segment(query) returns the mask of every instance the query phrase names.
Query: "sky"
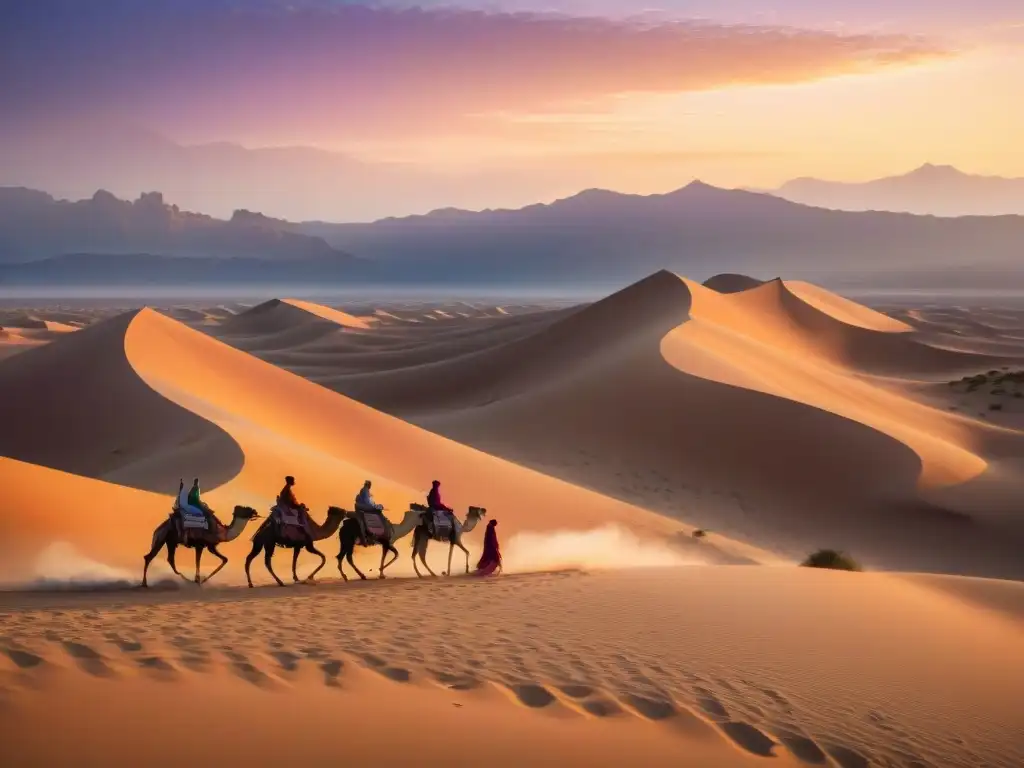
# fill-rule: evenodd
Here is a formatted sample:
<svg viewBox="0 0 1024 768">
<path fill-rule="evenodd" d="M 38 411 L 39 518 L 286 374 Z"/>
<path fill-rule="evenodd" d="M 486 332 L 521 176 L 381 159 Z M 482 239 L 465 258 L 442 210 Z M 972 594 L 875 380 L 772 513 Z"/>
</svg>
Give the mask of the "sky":
<svg viewBox="0 0 1024 768">
<path fill-rule="evenodd" d="M 771 187 L 800 175 L 852 181 L 905 172 L 924 163 L 952 164 L 967 172 L 1024 177 L 1024 7 L 1016 0 L 642 0 L 377 0 L 0 0 L 0 183 L 42 187 L 55 194 L 80 194 L 102 184 L 123 195 L 160 185 L 218 213 L 255 201 L 273 215 L 357 219 L 456 205 L 475 208 L 532 203 L 593 186 L 640 193 L 668 191 L 697 178 L 723 186 Z M 157 164 L 155 141 L 201 149 L 221 178 L 191 168 L 199 151 Z M 270 147 L 282 188 L 254 194 L 254 178 L 264 187 Z M 388 199 L 361 206 L 362 192 L 386 187 Z"/>
</svg>

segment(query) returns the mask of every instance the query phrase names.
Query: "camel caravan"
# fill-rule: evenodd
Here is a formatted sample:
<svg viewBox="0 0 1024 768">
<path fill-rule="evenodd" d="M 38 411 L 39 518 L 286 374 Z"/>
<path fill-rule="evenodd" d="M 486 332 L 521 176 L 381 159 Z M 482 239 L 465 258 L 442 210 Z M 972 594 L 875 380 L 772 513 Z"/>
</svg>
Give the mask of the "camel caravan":
<svg viewBox="0 0 1024 768">
<path fill-rule="evenodd" d="M 302 581 L 296 572 L 300 552 L 305 551 L 320 557 L 320 563 L 304 581 L 311 584 L 326 562 L 326 557 L 315 545 L 338 533 L 340 547 L 336 558 L 340 577 L 348 581 L 343 565 L 346 560 L 361 580 L 367 578 L 352 561 L 356 547 L 382 547 L 379 578 L 385 578 L 384 570 L 398 560 L 397 541 L 413 533 L 413 567 L 418 577 L 423 576 L 417 564 L 417 558 L 431 576 L 438 576 L 427 564 L 426 553 L 431 540 L 449 544 L 448 568 L 444 575 L 450 575 L 454 549 L 458 547 L 466 555 L 465 572 L 470 573 L 469 552 L 462 542 L 462 535 L 472 531 L 487 513 L 485 508 L 470 506 L 464 520 L 459 520 L 452 509 L 441 502 L 439 481 L 434 481 L 425 505 L 412 503 L 400 522 L 394 523 L 386 517 L 384 507 L 373 500 L 370 480 L 366 481 L 356 498 L 354 511 L 330 506 L 323 522 L 319 523 L 311 517 L 307 507 L 295 498 L 295 478 L 288 476 L 275 504 L 251 537 L 252 547 L 244 562 L 248 587 L 254 587 L 249 569 L 252 562 L 262 551 L 266 569 L 280 587 L 285 585 L 272 568 L 272 557 L 278 547 L 292 550 L 292 576 L 295 583 Z M 254 508 L 236 505 L 230 524 L 224 524 L 202 500 L 198 477 L 187 492 L 182 479 L 169 517 L 154 532 L 150 551 L 144 556 L 143 587 L 148 587 L 148 570 L 153 559 L 166 546 L 168 563 L 174 573 L 188 580 L 178 569 L 175 558 L 178 546 L 195 550 L 195 584 L 205 584 L 226 565 L 229 560 L 217 549 L 220 545 L 237 539 L 251 522 L 262 517 Z M 502 569 L 493 519 L 488 525 L 484 551 L 477 569 L 482 576 Z M 207 550 L 221 561 L 207 577 L 200 576 L 201 555 Z"/>
</svg>

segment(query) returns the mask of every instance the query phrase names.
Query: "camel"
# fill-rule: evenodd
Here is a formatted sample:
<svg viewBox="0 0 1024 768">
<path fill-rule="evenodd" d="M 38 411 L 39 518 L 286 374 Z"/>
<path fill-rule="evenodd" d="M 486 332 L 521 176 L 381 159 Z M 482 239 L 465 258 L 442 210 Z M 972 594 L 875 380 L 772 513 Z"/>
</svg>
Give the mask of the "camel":
<svg viewBox="0 0 1024 768">
<path fill-rule="evenodd" d="M 368 532 L 369 546 L 381 545 L 382 549 L 379 579 L 386 578 L 383 571 L 398 558 L 398 553 L 393 544 L 407 535 L 420 523 L 420 512 L 411 510 L 406 512 L 402 521 L 396 525 L 392 523 L 382 514 L 386 531 L 382 537 Z M 354 512 L 345 512 L 346 517 L 339 533 L 340 549 L 337 559 L 339 572 L 344 580 L 349 581 L 343 569 L 343 559 L 346 559 L 361 579 L 365 581 L 366 577 L 353 562 L 353 555 L 360 538 L 360 528 Z M 385 562 L 388 552 L 392 552 L 392 558 Z"/>
<path fill-rule="evenodd" d="M 448 568 L 444 575 L 450 575 L 453 550 L 457 546 L 466 554 L 466 573 L 470 573 L 469 564 L 469 552 L 462 543 L 461 538 L 464 533 L 471 532 L 486 514 L 486 509 L 470 506 L 465 521 L 461 522 L 453 516 L 455 522 L 447 539 L 449 546 Z M 418 577 L 423 577 L 415 563 L 418 556 L 432 577 L 436 575 L 427 564 L 426 557 L 427 548 L 431 538 L 424 518 L 414 531 L 413 554 L 413 567 Z M 446 539 L 438 538 L 439 542 Z"/>
<path fill-rule="evenodd" d="M 202 584 L 208 581 L 226 565 L 228 561 L 217 549 L 217 545 L 237 539 L 250 521 L 261 516 L 253 509 L 242 506 L 235 506 L 231 523 L 228 527 L 214 518 L 215 525 L 213 530 L 192 529 L 184 539 L 174 517 L 180 513 L 174 512 L 154 531 L 151 549 L 144 557 L 143 587 L 148 587 L 147 575 L 150 564 L 163 547 L 167 546 L 167 560 L 172 570 L 184 579 L 189 580 L 178 571 L 175 562 L 175 551 L 178 546 L 196 549 L 196 570 L 194 580 L 196 584 Z M 203 580 L 200 576 L 200 562 L 204 548 L 220 559 L 221 563 Z"/>
<path fill-rule="evenodd" d="M 346 513 L 342 509 L 329 506 L 324 524 L 320 525 L 308 517 L 308 525 L 312 536 L 300 540 L 282 537 L 282 526 L 276 524 L 270 519 L 266 520 L 257 530 L 252 537 L 253 547 L 245 562 L 245 570 L 249 588 L 253 587 L 250 572 L 250 563 L 261 551 L 265 551 L 265 567 L 280 587 L 285 585 L 272 569 L 272 557 L 277 546 L 293 549 L 292 573 L 295 584 L 300 581 L 296 571 L 297 562 L 300 551 L 304 550 L 319 556 L 321 560 L 320 564 L 306 579 L 306 583 L 315 583 L 315 575 L 325 566 L 326 558 L 312 543 L 331 537 L 338 528 Z"/>
</svg>

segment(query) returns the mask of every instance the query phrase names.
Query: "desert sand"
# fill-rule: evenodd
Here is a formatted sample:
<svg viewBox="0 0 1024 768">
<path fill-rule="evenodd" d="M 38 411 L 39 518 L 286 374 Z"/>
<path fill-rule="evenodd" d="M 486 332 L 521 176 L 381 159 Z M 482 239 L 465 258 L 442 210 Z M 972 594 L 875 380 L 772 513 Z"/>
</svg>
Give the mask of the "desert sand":
<svg viewBox="0 0 1024 768">
<path fill-rule="evenodd" d="M 1024 672 L 1024 423 L 1024 312 L 1000 307 L 893 306 L 882 313 L 806 283 L 726 275 L 702 285 L 664 271 L 593 304 L 576 307 L 477 302 L 375 302 L 339 307 L 286 298 L 263 303 L 179 304 L 154 308 L 67 304 L 4 308 L 0 380 L 0 627 L 0 694 L 7 749 L 24 765 L 176 764 L 184 757 L 165 729 L 181 732 L 197 717 L 225 730 L 193 764 L 414 764 L 672 765 L 1017 766 L 1024 762 L 1024 721 L 1016 705 Z M 464 577 L 467 559 L 456 549 L 451 578 L 340 583 L 337 535 L 316 544 L 329 560 L 318 585 L 275 586 L 258 558 L 249 591 L 241 568 L 255 524 L 221 547 L 230 564 L 201 588 L 173 576 L 160 554 L 150 574 L 154 590 L 135 590 L 152 533 L 166 519 L 180 479 L 202 478 L 204 497 L 225 519 L 236 504 L 266 514 L 287 473 L 318 521 L 330 505 L 349 507 L 364 478 L 395 521 L 440 478 L 446 500 L 461 512 L 477 504 L 499 523 L 506 573 L 491 579 Z M 794 567 L 821 546 L 849 550 L 869 571 L 851 574 Z M 447 546 L 434 542 L 428 558 L 438 573 L 448 568 Z M 358 551 L 359 567 L 376 577 L 380 550 Z M 408 539 L 389 576 L 412 576 Z M 63 739 L 41 738 L 59 701 Z M 474 566 L 483 538 L 479 528 L 465 535 Z M 191 579 L 193 552 L 178 550 L 177 567 Z M 300 579 L 319 562 L 302 553 Z M 287 552 L 274 567 L 290 583 Z"/>
</svg>

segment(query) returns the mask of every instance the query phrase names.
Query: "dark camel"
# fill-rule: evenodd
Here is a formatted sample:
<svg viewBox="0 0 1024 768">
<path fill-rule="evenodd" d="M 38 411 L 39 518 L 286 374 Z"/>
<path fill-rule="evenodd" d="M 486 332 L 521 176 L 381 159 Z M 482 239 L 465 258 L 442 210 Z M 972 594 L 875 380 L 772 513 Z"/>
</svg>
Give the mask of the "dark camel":
<svg viewBox="0 0 1024 768">
<path fill-rule="evenodd" d="M 385 535 L 377 536 L 368 533 L 368 546 L 380 545 L 382 549 L 379 578 L 385 578 L 384 570 L 398 558 L 398 553 L 393 544 L 408 534 L 420 523 L 420 512 L 409 510 L 398 525 L 393 524 L 381 513 L 385 526 Z M 344 580 L 349 581 L 343 570 L 343 559 L 347 560 L 361 579 L 365 580 L 366 576 L 358 569 L 353 560 L 353 556 L 356 546 L 360 544 L 360 527 L 352 512 L 345 512 L 346 517 L 339 533 L 340 549 L 337 559 L 339 572 Z M 385 562 L 388 552 L 392 553 L 391 559 Z"/>
<path fill-rule="evenodd" d="M 457 546 L 466 554 L 466 573 L 470 573 L 469 564 L 469 552 L 462 543 L 461 538 L 464 533 L 471 532 L 486 514 L 486 508 L 470 507 L 465 521 L 461 523 L 456 519 L 447 538 L 435 538 L 435 540 L 449 542 L 448 568 L 444 575 L 450 575 L 453 550 Z M 417 556 L 431 575 L 436 577 L 436 573 L 431 570 L 426 560 L 427 547 L 431 538 L 424 518 L 414 531 L 413 552 L 413 567 L 418 577 L 422 577 L 416 562 Z M 425 516 L 430 513 L 423 513 Z"/>
<path fill-rule="evenodd" d="M 197 585 L 207 582 L 227 564 L 228 560 L 217 549 L 217 545 L 236 539 L 251 520 L 260 516 L 252 507 L 235 506 L 231 526 L 226 526 L 214 518 L 214 530 L 191 529 L 184 538 L 174 517 L 180 513 L 174 512 L 154 531 L 151 549 L 144 557 L 143 587 L 148 587 L 147 577 L 150 564 L 163 547 L 167 546 L 167 560 L 172 570 L 184 579 L 189 580 L 178 571 L 175 562 L 176 548 L 180 546 L 195 549 L 196 555 L 196 570 L 194 580 Z M 222 561 L 206 578 L 200 578 L 200 562 L 203 550 L 208 550 Z"/>
<path fill-rule="evenodd" d="M 305 550 L 320 557 L 321 561 L 317 567 L 306 579 L 307 583 L 314 583 L 315 576 L 325 565 L 326 557 L 314 547 L 314 543 L 332 536 L 338 528 L 346 513 L 341 508 L 329 507 L 325 522 L 321 526 L 307 516 L 311 536 L 300 539 L 282 538 L 282 526 L 276 524 L 270 519 L 266 520 L 257 530 L 252 538 L 253 547 L 245 562 L 245 570 L 249 587 L 253 587 L 250 572 L 250 563 L 263 550 L 265 554 L 265 566 L 279 586 L 285 586 L 272 567 L 272 557 L 277 547 L 293 549 L 292 573 L 295 584 L 300 581 L 296 571 L 297 562 L 300 551 Z"/>
</svg>

